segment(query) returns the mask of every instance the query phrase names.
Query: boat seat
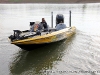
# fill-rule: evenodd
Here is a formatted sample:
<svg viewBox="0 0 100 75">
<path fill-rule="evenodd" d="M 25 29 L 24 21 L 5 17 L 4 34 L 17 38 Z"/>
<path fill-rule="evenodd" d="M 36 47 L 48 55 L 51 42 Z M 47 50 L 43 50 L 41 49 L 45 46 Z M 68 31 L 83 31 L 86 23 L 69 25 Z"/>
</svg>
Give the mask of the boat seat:
<svg viewBox="0 0 100 75">
<path fill-rule="evenodd" d="M 51 28 L 50 27 L 49 32 L 53 32 L 56 31 L 56 28 Z"/>
</svg>

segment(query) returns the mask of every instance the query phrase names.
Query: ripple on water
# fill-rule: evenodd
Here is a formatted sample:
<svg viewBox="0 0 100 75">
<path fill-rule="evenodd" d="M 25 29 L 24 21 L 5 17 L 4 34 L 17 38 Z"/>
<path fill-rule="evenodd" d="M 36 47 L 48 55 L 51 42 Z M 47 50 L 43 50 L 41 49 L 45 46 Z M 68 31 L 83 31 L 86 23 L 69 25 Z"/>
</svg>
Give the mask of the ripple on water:
<svg viewBox="0 0 100 75">
<path fill-rule="evenodd" d="M 98 36 L 88 35 L 86 33 L 78 32 L 78 34 L 76 34 L 73 40 L 73 41 L 70 42 L 70 46 L 69 44 L 68 47 L 66 49 L 65 54 L 62 58 L 62 62 L 60 63 L 59 64 L 59 65 L 63 64 L 63 67 L 62 68 L 60 67 L 58 65 L 58 67 L 64 70 L 70 70 L 75 71 L 73 70 L 80 71 L 89 71 L 87 72 L 92 71 L 99 71 L 100 67 L 100 63 L 99 65 L 100 59 L 100 54 L 99 56 L 100 52 L 100 49 L 99 51 L 100 47 L 100 43 L 98 42 L 100 39 Z M 99 73 L 95 72 L 90 72 L 92 73 L 87 74 L 89 73 L 85 74 L 86 75 L 96 75 Z M 65 65 L 66 67 L 67 68 L 63 68 Z M 81 73 L 80 75 L 84 75 L 84 74 Z M 66 51 L 68 50 L 69 52 Z"/>
</svg>

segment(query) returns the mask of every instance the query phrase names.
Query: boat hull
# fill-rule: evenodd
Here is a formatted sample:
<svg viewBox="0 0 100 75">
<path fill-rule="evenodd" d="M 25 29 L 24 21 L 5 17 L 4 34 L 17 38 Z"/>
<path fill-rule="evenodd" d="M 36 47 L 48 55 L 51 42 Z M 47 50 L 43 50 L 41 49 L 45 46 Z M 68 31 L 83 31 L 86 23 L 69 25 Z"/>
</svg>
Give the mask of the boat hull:
<svg viewBox="0 0 100 75">
<path fill-rule="evenodd" d="M 49 43 L 37 44 L 26 44 L 28 45 L 24 44 L 19 44 L 21 45 L 15 44 L 15 45 L 21 48 L 21 49 L 29 51 L 37 49 L 42 48 L 46 46 L 49 46 L 55 44 L 60 43 L 66 40 L 68 38 L 55 42 Z"/>
<path fill-rule="evenodd" d="M 26 39 L 15 41 L 11 42 L 11 44 L 13 44 L 23 49 L 28 50 L 34 49 L 40 47 L 48 45 L 53 43 L 58 42 L 62 40 L 70 38 L 74 33 L 75 33 L 76 29 L 75 27 L 71 27 L 67 28 L 57 31 L 46 34 L 42 36 L 38 36 Z"/>
</svg>

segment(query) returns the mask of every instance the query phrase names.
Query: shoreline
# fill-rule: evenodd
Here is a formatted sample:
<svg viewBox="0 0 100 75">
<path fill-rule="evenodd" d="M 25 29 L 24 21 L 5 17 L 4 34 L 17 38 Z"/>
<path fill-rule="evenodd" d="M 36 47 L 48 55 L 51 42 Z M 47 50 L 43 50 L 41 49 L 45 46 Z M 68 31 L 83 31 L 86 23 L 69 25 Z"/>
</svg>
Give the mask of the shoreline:
<svg viewBox="0 0 100 75">
<path fill-rule="evenodd" d="M 87 3 L 0 3 L 1 4 L 96 4 L 100 3 L 100 2 L 96 3 L 98 2 L 92 3 L 93 2 L 89 3 L 91 2 Z"/>
<path fill-rule="evenodd" d="M 17 0 L 13 1 L 9 0 L 0 0 L 0 4 L 20 4 L 18 3 L 22 4 L 27 3 L 25 4 L 30 3 L 34 3 L 39 4 L 37 3 L 41 4 L 39 3 L 44 4 L 44 3 L 47 4 L 79 4 L 92 3 L 100 3 L 100 0 L 94 0 L 96 1 L 92 0 L 72 0 L 74 1 L 70 0 L 60 0 L 62 1 L 57 0 L 53 1 L 55 0 L 40 0 L 42 1 L 38 0 L 33 0 L 35 1 L 29 0 Z"/>
</svg>

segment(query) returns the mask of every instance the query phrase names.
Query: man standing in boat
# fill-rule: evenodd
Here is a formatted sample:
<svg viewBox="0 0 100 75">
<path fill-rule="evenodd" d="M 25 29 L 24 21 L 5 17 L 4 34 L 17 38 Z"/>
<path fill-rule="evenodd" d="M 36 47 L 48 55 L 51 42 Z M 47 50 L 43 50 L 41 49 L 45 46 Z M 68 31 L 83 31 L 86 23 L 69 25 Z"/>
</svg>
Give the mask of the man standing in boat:
<svg viewBox="0 0 100 75">
<path fill-rule="evenodd" d="M 47 30 L 48 32 L 48 26 L 44 18 L 42 18 L 42 21 L 39 25 L 38 29 L 39 31 L 42 27 L 46 33 Z"/>
</svg>

